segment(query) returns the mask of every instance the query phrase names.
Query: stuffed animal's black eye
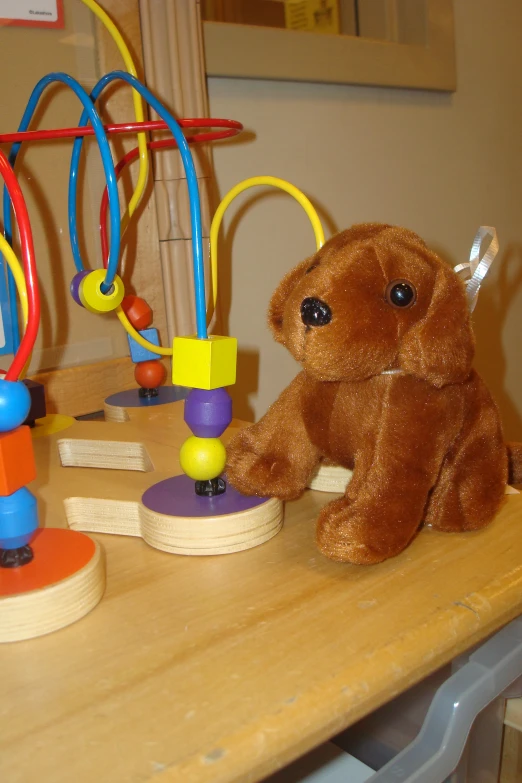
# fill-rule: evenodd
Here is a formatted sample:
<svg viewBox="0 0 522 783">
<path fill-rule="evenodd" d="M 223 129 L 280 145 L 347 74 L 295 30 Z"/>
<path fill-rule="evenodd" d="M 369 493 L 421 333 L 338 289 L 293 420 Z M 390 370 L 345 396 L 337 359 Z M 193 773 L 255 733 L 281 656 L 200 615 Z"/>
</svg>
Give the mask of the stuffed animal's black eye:
<svg viewBox="0 0 522 783">
<path fill-rule="evenodd" d="M 319 262 L 315 262 L 317 263 L 313 263 L 305 272 L 305 274 L 307 274 L 309 273 L 319 266 Z"/>
<path fill-rule="evenodd" d="M 394 307 L 403 308 L 409 307 L 415 303 L 416 299 L 416 291 L 414 286 L 409 282 L 405 280 L 394 280 L 387 286 L 385 294 L 386 301 Z"/>
</svg>

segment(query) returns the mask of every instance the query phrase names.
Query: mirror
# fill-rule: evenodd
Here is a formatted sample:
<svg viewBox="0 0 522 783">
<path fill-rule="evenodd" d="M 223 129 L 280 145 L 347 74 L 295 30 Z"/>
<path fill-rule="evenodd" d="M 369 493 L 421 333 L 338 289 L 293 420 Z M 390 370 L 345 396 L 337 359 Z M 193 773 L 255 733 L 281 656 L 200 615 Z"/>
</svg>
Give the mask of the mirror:
<svg viewBox="0 0 522 783">
<path fill-rule="evenodd" d="M 223 22 L 319 33 L 343 34 L 356 35 L 356 10 L 357 0 L 314 0 L 310 3 L 305 0 L 290 2 L 283 0 L 202 0 L 202 16 L 205 21 Z"/>
<path fill-rule="evenodd" d="M 407 87 L 449 91 L 456 90 L 453 14 L 452 0 L 201 0 L 207 71 L 208 75 Z"/>
</svg>

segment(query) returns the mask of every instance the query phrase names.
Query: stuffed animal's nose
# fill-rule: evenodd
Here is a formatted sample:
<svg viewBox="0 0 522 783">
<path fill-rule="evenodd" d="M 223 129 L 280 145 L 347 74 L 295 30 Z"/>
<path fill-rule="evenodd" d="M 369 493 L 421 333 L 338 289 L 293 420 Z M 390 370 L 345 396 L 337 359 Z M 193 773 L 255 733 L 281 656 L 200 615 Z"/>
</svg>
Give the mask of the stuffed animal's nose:
<svg viewBox="0 0 522 783">
<path fill-rule="evenodd" d="M 303 323 L 307 326 L 314 327 L 327 325 L 331 320 L 332 315 L 329 306 L 320 299 L 308 297 L 302 301 L 300 310 Z"/>
</svg>

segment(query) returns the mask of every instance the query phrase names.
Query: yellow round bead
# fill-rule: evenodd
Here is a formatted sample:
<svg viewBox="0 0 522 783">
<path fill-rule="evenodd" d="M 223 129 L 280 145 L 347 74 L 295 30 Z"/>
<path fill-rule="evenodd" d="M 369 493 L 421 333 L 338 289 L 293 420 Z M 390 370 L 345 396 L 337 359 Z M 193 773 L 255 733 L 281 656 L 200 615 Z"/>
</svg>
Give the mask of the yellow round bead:
<svg viewBox="0 0 522 783">
<path fill-rule="evenodd" d="M 98 269 L 90 272 L 81 282 L 79 288 L 79 297 L 84 307 L 88 310 L 95 313 L 106 313 L 115 310 L 121 303 L 125 294 L 123 282 L 119 276 L 116 276 L 110 289 L 107 294 L 102 293 L 101 286 L 105 280 L 106 272 L 104 269 Z"/>
<path fill-rule="evenodd" d="M 180 463 L 183 470 L 191 479 L 203 481 L 218 477 L 225 467 L 226 459 L 226 451 L 224 446 L 219 438 L 201 438 L 194 436 L 190 436 L 182 445 L 180 451 Z"/>
</svg>

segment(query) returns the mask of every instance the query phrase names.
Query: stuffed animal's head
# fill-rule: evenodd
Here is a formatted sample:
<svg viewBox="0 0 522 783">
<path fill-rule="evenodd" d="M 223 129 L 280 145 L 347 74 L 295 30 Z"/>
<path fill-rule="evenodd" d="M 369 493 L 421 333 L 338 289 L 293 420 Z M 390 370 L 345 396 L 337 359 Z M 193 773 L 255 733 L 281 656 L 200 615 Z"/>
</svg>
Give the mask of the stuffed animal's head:
<svg viewBox="0 0 522 783">
<path fill-rule="evenodd" d="M 282 281 L 272 297 L 269 313 L 269 323 L 276 340 L 284 345 L 311 376 L 324 381 L 358 381 L 395 368 L 416 376 L 438 387 L 463 381 L 469 375 L 474 352 L 474 342 L 464 285 L 457 275 L 411 231 L 382 224 L 360 224 L 332 238 L 313 256 L 292 270 Z"/>
</svg>

